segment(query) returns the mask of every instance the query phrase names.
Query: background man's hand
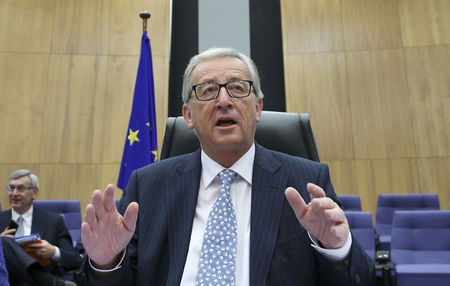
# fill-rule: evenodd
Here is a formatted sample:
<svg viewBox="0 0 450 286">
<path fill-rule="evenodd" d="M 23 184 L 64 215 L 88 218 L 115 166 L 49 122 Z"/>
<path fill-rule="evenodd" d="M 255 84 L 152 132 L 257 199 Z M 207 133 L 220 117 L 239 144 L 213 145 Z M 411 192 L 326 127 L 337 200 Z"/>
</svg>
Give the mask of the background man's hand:
<svg viewBox="0 0 450 286">
<path fill-rule="evenodd" d="M 1 232 L 0 236 L 4 236 L 14 238 L 14 237 L 16 230 L 17 229 L 11 229 L 7 227 L 6 227 L 2 233 Z"/>
<path fill-rule="evenodd" d="M 117 210 L 113 193 L 114 189 L 110 183 L 106 188 L 104 194 L 99 190 L 94 191 L 91 202 L 87 205 L 86 209 L 85 220 L 82 224 L 82 239 L 85 250 L 95 267 L 102 269 L 109 269 L 115 266 L 118 255 L 124 250 L 131 239 L 135 230 L 138 212 L 138 204 L 135 202 L 130 203 L 123 217 L 120 214 Z"/>
<path fill-rule="evenodd" d="M 40 242 L 32 243 L 28 245 L 27 244 L 26 251 L 29 252 L 36 254 L 39 258 L 48 259 L 52 258 L 54 255 L 56 250 L 55 246 L 54 246 L 47 241 L 45 240 L 41 240 Z"/>
<path fill-rule="evenodd" d="M 300 194 L 293 187 L 288 187 L 285 192 L 286 197 L 289 202 L 302 226 L 314 237 L 319 240 L 323 247 L 329 249 L 334 249 L 342 247 L 348 239 L 349 232 L 349 226 L 343 211 L 333 200 L 325 196 L 324 190 L 315 184 L 309 183 L 308 182 L 307 189 L 310 194 L 311 200 L 309 204 L 306 204 Z"/>
</svg>

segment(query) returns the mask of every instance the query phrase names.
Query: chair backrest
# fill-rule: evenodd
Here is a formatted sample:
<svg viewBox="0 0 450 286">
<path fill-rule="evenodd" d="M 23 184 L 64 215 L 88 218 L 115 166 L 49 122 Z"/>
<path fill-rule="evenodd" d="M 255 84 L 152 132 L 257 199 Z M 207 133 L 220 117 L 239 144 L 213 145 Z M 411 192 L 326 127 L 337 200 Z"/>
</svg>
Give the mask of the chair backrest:
<svg viewBox="0 0 450 286">
<path fill-rule="evenodd" d="M 346 211 L 345 213 L 348 223 L 353 236 L 365 250 L 368 255 L 374 260 L 375 258 L 375 232 L 372 218 L 372 214 L 370 212 L 354 211 Z"/>
<path fill-rule="evenodd" d="M 397 264 L 450 264 L 450 210 L 417 210 L 413 211 L 394 211 L 391 239 L 391 259 Z"/>
<path fill-rule="evenodd" d="M 78 246 L 77 245 L 81 240 L 81 222 L 82 224 L 81 215 L 80 201 L 68 200 L 36 200 L 32 203 L 35 209 L 43 210 L 59 214 L 63 217 L 64 221 L 69 232 L 72 238 L 74 248 Z"/>
<path fill-rule="evenodd" d="M 269 149 L 312 160 L 319 161 L 319 157 L 312 129 L 310 123 L 310 115 L 306 113 L 300 114 L 294 113 L 263 111 L 261 115 L 261 119 L 256 128 L 255 141 Z M 175 156 L 196 151 L 200 146 L 199 142 L 193 130 L 188 128 L 183 117 L 168 117 L 166 124 L 166 129 L 160 159 L 164 159 Z"/>
<path fill-rule="evenodd" d="M 337 196 L 342 205 L 342 209 L 345 211 L 362 211 L 360 195 L 339 195 Z"/>
<path fill-rule="evenodd" d="M 376 232 L 380 235 L 390 235 L 391 233 L 393 216 L 395 210 L 440 210 L 440 204 L 438 194 L 380 194 L 378 197 L 376 212 Z"/>
</svg>

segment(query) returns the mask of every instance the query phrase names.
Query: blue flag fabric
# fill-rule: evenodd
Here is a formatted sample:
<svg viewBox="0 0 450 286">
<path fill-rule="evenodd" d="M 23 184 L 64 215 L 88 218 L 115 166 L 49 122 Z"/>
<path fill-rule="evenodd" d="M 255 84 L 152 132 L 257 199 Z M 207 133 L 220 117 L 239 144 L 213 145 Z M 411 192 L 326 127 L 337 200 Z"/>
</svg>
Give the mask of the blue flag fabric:
<svg viewBox="0 0 450 286">
<path fill-rule="evenodd" d="M 135 87 L 132 110 L 126 136 L 120 171 L 117 186 L 123 190 L 125 190 L 132 172 L 136 169 L 152 163 L 157 160 L 157 144 L 156 121 L 154 93 L 154 85 L 152 61 L 150 42 L 146 32 L 144 32 L 142 38 L 140 58 Z"/>
</svg>

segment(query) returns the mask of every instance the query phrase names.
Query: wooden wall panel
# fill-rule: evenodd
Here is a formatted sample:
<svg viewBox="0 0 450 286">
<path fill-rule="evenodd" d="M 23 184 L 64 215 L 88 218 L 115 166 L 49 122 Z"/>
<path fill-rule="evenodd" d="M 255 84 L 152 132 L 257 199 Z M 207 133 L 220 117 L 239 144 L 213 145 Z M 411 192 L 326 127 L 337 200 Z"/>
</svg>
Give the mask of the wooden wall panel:
<svg viewBox="0 0 450 286">
<path fill-rule="evenodd" d="M 346 50 L 351 50 L 387 48 L 400 48 L 402 43 L 400 29 L 400 22 L 398 16 L 398 0 L 341 0 L 342 12 Z"/>
<path fill-rule="evenodd" d="M 375 213 L 377 196 L 382 193 L 417 193 L 438 192 L 444 209 L 450 209 L 449 201 L 450 147 L 450 105 L 450 57 L 449 53 L 450 23 L 450 2 L 446 0 L 351 0 L 331 1 L 281 0 L 287 108 L 291 112 L 311 112 L 311 120 L 322 161 L 329 164 L 333 184 L 338 194 L 360 194 L 362 199 L 363 209 Z M 343 35 L 343 45 L 337 40 Z M 334 28 L 334 35 L 327 34 Z"/>
<path fill-rule="evenodd" d="M 450 210 L 450 178 L 449 174 L 450 166 L 450 157 L 446 157 L 434 158 L 422 158 L 418 159 L 418 170 L 419 180 L 421 192 L 426 193 L 438 193 L 440 199 L 441 209 L 445 209 Z"/>
<path fill-rule="evenodd" d="M 305 52 L 323 52 L 344 50 L 344 43 L 342 21 L 340 0 L 293 0 L 291 1 L 282 1 L 282 23 L 287 33 L 286 40 L 284 44 L 288 53 Z M 296 13 L 288 13 L 294 11 Z"/>
<path fill-rule="evenodd" d="M 52 25 L 55 6 L 55 0 L 40 0 L 36 1 L 22 0 L 5 0 L 0 2 L 0 51 L 29 52 L 48 53 L 50 49 L 51 36 L 52 32 Z"/>
<path fill-rule="evenodd" d="M 39 162 L 40 159 L 39 154 L 41 143 L 41 135 L 43 126 L 45 111 L 44 101 L 47 87 L 47 66 L 49 59 L 49 55 L 37 54 L 11 53 L 2 52 L 0 55 L 0 66 L 2 70 L 0 73 L 0 97 L 1 101 L 0 108 L 0 162 L 23 163 Z"/>
<path fill-rule="evenodd" d="M 106 88 L 105 105 L 103 116 L 104 127 L 103 128 L 103 135 L 101 139 L 103 144 L 102 155 L 102 161 L 106 163 L 120 162 L 124 145 L 132 104 L 137 68 L 139 60 L 138 56 L 110 56 L 108 62 L 108 72 Z"/>
<path fill-rule="evenodd" d="M 107 62 L 105 56 L 82 56 L 56 55 L 51 57 L 49 77 L 49 83 L 43 132 L 42 137 L 41 162 L 85 163 L 92 162 L 100 162 L 101 158 L 103 127 L 103 120 Z"/>
<path fill-rule="evenodd" d="M 361 197 L 363 211 L 369 211 L 375 214 L 376 210 L 376 204 L 378 195 L 384 193 L 398 193 L 402 194 L 409 193 L 419 193 L 419 178 L 417 172 L 417 166 L 416 159 L 385 159 L 381 160 L 340 160 L 326 161 L 330 168 L 330 173 L 334 188 L 337 194 L 355 194 Z"/>
<path fill-rule="evenodd" d="M 118 171 L 120 167 L 120 163 L 104 163 L 106 164 L 102 164 L 101 179 L 101 181 L 99 185 L 94 187 L 97 189 L 104 190 L 104 189 L 108 184 L 112 184 L 115 186 L 114 195 L 116 199 L 120 199 L 122 195 L 122 190 L 118 188 L 116 186 L 118 178 Z M 92 192 L 94 190 L 91 190 L 91 194 Z"/>
<path fill-rule="evenodd" d="M 332 181 L 333 186 L 337 195 L 361 195 L 358 189 L 356 184 L 356 180 L 354 180 L 355 172 L 355 160 L 334 160 L 330 161 L 322 160 L 323 163 L 328 164 L 330 170 L 330 174 Z"/>
<path fill-rule="evenodd" d="M 294 55 L 286 57 L 286 67 L 289 71 L 286 76 L 287 93 L 293 95 L 287 98 L 287 109 L 292 112 L 307 112 L 311 114 L 311 122 L 320 152 L 320 156 L 322 160 L 334 159 L 349 159 L 353 158 L 353 146 L 351 128 L 351 122 L 346 74 L 345 54 L 341 53 L 328 54 L 318 53 L 310 54 Z M 335 130 L 339 130 L 339 132 L 332 132 Z"/>
<path fill-rule="evenodd" d="M 83 208 L 90 199 L 92 192 L 95 188 L 104 188 L 106 182 L 116 184 L 131 107 L 140 51 L 140 42 L 142 34 L 142 21 L 139 17 L 140 10 L 148 10 L 153 14 L 148 23 L 152 45 L 157 110 L 158 142 L 162 142 L 167 114 L 170 8 L 170 1 L 136 0 L 129 1 L 113 0 L 57 0 L 15 1 L 0 1 L 0 134 L 0 176 L 5 180 L 12 171 L 19 168 L 27 168 L 39 175 L 42 185 L 40 199 L 60 198 L 80 199 Z M 1 197 L 0 202 L 7 204 L 7 197 Z"/>
<path fill-rule="evenodd" d="M 400 17 L 403 43 L 404 47 L 450 44 L 450 1 L 446 0 L 399 0 L 399 13 Z"/>
<path fill-rule="evenodd" d="M 79 200 L 81 203 L 83 217 L 85 207 L 90 200 L 94 189 L 101 184 L 101 164 L 41 164 L 39 173 L 35 173 L 40 177 L 40 190 L 39 199 L 60 199 Z"/>
<path fill-rule="evenodd" d="M 55 19 L 53 25 L 52 46 L 51 53 L 78 54 L 93 54 L 102 55 L 107 54 L 109 37 L 109 25 L 111 10 L 110 1 L 106 0 L 56 0 Z"/>
<path fill-rule="evenodd" d="M 376 51 L 352 52 L 347 53 L 347 59 L 349 90 L 352 117 L 353 135 L 355 154 L 356 158 L 365 158 L 369 159 L 380 158 L 415 157 L 415 149 L 410 107 L 407 91 L 406 77 L 404 71 L 404 62 L 402 50 L 378 50 Z"/>
<path fill-rule="evenodd" d="M 414 129 L 415 133 L 415 142 L 418 156 L 422 157 L 443 156 L 450 156 L 450 50 L 449 46 L 437 46 L 435 47 L 411 48 L 405 49 L 406 71 L 411 104 L 412 104 Z"/>
<path fill-rule="evenodd" d="M 379 194 L 388 193 L 397 193 L 401 194 L 412 193 L 419 193 L 419 183 L 417 173 L 417 166 L 416 159 L 403 159 L 368 160 L 358 160 L 354 162 L 355 179 L 358 192 L 361 196 L 363 208 L 375 214 L 377 198 Z"/>
<path fill-rule="evenodd" d="M 169 15 L 169 7 L 165 1 L 141 0 L 132 0 L 130 1 L 116 0 L 111 1 L 112 9 L 110 25 L 109 50 L 109 54 L 114 55 L 139 55 L 141 38 L 136 36 L 143 33 L 142 22 L 139 17 L 140 11 L 146 10 L 151 12 L 151 17 L 148 21 L 148 35 L 151 42 L 152 52 L 153 56 L 165 56 L 168 50 L 169 42 L 167 41 L 169 33 L 169 24 L 167 20 L 167 15 Z"/>
</svg>

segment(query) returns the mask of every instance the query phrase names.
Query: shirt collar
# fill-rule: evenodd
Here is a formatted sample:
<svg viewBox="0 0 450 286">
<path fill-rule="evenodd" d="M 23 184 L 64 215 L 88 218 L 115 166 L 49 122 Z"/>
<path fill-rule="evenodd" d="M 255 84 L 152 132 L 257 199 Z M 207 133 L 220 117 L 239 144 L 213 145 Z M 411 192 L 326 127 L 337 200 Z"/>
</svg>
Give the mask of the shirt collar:
<svg viewBox="0 0 450 286">
<path fill-rule="evenodd" d="M 237 173 L 241 177 L 251 185 L 252 183 L 252 177 L 253 165 L 255 154 L 255 146 L 256 145 L 252 144 L 251 148 L 229 168 Z M 215 178 L 219 172 L 226 168 L 222 166 L 209 157 L 202 149 L 201 153 L 202 171 L 202 180 L 205 188 L 207 188 Z"/>
<path fill-rule="evenodd" d="M 33 204 L 30 209 L 22 215 L 17 212 L 12 208 L 11 210 L 12 216 L 11 218 L 15 221 L 17 221 L 18 217 L 21 216 L 23 217 L 24 221 L 31 221 L 32 216 L 33 212 Z"/>
</svg>

